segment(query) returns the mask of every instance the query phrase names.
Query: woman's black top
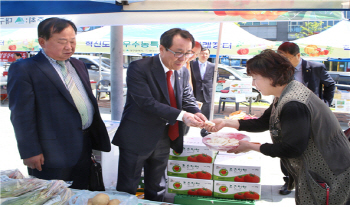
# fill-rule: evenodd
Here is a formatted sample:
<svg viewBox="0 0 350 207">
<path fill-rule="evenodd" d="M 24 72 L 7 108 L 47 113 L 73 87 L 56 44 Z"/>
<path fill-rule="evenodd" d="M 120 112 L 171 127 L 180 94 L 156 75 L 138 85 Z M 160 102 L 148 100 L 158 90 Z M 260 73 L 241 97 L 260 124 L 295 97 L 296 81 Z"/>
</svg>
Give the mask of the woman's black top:
<svg viewBox="0 0 350 207">
<path fill-rule="evenodd" d="M 261 153 L 272 157 L 291 158 L 300 156 L 304 151 L 307 147 L 311 131 L 310 124 L 311 117 L 308 108 L 303 103 L 292 101 L 285 104 L 282 109 L 280 116 L 281 130 L 282 142 L 273 144 L 266 143 L 261 145 L 260 149 Z M 239 130 L 251 132 L 260 132 L 264 131 L 269 130 L 269 121 L 272 108 L 272 104 L 259 119 L 243 120 L 239 120 L 240 125 Z"/>
</svg>

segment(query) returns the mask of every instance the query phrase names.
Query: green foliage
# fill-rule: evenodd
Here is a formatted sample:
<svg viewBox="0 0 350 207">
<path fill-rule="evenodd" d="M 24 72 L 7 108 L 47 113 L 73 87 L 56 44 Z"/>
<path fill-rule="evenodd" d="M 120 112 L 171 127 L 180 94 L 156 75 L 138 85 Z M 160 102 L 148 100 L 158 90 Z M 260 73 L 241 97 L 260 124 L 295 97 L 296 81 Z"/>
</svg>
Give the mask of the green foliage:
<svg viewBox="0 0 350 207">
<path fill-rule="evenodd" d="M 320 22 L 315 21 L 313 22 L 304 22 L 304 26 L 301 26 L 302 30 L 300 33 L 297 33 L 294 35 L 297 39 L 307 37 L 312 35 L 317 34 L 329 28 L 331 26 L 322 27 L 322 24 L 325 22 L 319 21 Z"/>
</svg>

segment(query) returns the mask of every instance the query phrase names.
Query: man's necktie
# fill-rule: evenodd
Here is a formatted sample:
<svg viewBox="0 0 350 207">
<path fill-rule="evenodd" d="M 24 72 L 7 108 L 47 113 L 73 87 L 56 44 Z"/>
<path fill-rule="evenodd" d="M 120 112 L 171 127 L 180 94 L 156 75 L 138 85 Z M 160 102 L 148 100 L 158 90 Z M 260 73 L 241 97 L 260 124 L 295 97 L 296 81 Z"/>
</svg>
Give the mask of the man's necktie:
<svg viewBox="0 0 350 207">
<path fill-rule="evenodd" d="M 169 70 L 167 73 L 167 80 L 168 92 L 170 100 L 170 103 L 172 107 L 177 108 L 177 105 L 175 96 L 173 88 L 171 82 L 171 76 L 173 72 L 174 71 Z M 179 137 L 179 128 L 178 121 L 175 121 L 177 122 L 173 125 L 169 125 L 168 135 L 172 141 Z"/>
<path fill-rule="evenodd" d="M 77 87 L 70 74 L 69 74 L 65 64 L 65 61 L 57 61 L 57 63 L 61 66 L 61 70 L 63 77 L 64 80 L 68 90 L 69 91 L 78 110 L 80 114 L 82 121 L 82 126 L 83 126 L 87 123 L 88 119 L 88 112 L 87 107 L 84 101 L 82 96 Z"/>
</svg>

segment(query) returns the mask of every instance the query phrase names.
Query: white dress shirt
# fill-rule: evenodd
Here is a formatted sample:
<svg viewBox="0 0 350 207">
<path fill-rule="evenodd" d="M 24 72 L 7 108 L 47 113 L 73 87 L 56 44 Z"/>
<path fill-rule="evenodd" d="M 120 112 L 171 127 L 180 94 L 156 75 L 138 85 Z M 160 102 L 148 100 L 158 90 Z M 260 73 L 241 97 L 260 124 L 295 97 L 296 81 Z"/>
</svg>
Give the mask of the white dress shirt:
<svg viewBox="0 0 350 207">
<path fill-rule="evenodd" d="M 207 65 L 207 61 L 203 63 L 199 61 L 198 60 L 200 71 L 200 72 L 202 80 L 204 79 L 204 77 L 206 70 Z"/>
</svg>

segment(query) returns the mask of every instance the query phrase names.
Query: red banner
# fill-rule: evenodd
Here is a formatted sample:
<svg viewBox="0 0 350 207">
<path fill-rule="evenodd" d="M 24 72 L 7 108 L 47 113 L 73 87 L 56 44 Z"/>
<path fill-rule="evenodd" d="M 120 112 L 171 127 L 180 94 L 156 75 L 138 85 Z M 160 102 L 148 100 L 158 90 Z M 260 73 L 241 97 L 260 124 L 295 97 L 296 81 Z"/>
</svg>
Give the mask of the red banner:
<svg viewBox="0 0 350 207">
<path fill-rule="evenodd" d="M 27 52 L 0 52 L 0 62 L 12 62 L 16 60 L 15 57 L 16 56 L 13 54 L 18 53 L 22 54 L 22 58 L 24 59 L 27 58 Z"/>
</svg>

